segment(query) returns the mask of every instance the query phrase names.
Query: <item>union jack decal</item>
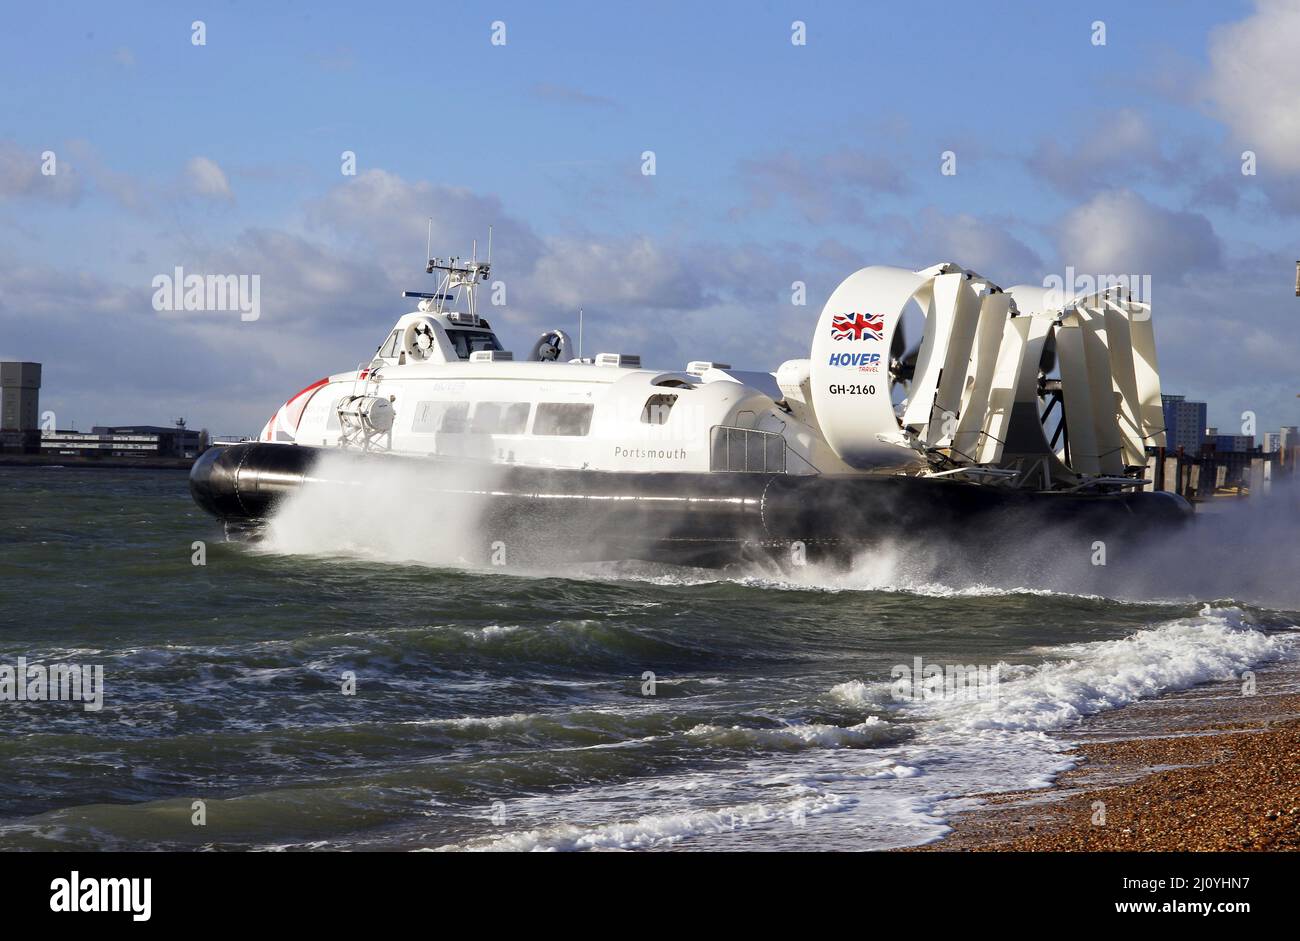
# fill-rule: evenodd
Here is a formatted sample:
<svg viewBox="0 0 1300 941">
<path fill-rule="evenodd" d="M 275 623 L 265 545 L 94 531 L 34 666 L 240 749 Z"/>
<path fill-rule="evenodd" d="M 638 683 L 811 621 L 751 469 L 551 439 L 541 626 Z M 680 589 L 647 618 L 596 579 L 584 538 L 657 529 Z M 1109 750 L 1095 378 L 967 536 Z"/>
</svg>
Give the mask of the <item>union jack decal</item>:
<svg viewBox="0 0 1300 941">
<path fill-rule="evenodd" d="M 883 335 L 883 314 L 864 314 L 863 313 L 836 314 L 832 321 L 832 335 L 835 340 L 857 340 L 868 339 L 881 340 Z"/>
</svg>

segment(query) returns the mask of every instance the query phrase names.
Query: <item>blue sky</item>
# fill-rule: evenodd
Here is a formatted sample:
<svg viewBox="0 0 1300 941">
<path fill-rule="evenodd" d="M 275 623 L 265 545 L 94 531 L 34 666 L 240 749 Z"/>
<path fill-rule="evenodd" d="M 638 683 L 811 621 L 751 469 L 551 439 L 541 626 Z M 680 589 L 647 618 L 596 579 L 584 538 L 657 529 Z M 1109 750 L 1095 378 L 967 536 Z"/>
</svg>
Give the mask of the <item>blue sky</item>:
<svg viewBox="0 0 1300 941">
<path fill-rule="evenodd" d="M 1300 136 L 1292 93 L 1300 84 L 1300 3 L 800 3 L 496 3 L 485 5 L 278 3 L 62 4 L 10 12 L 0 47 L 0 357 L 44 361 L 43 407 L 56 411 L 60 425 L 164 421 L 179 414 L 218 433 L 253 432 L 280 401 L 310 381 L 364 360 L 404 307 L 399 290 L 428 287 L 420 266 L 426 216 L 435 216 L 435 253 L 460 253 L 495 224 L 497 274 L 508 286 L 508 305 L 493 318 L 511 347 L 526 350 L 540 328 L 572 325 L 580 303 L 595 345 L 640 353 L 659 366 L 712 357 L 759 369 L 805 354 L 822 300 L 858 266 L 956 261 L 1012 285 L 1064 271 L 1151 273 L 1165 389 L 1210 400 L 1210 422 L 1233 429 L 1250 409 L 1263 429 L 1299 422 L 1293 278 L 1300 197 Z M 150 279 L 179 265 L 191 271 L 261 275 L 262 318 L 241 324 L 237 314 L 153 312 Z M 790 305 L 791 281 L 808 283 L 808 306 Z M 340 174 L 341 152 L 356 152 L 357 175 Z M 1243 177 L 1241 153 L 1257 153 L 1257 175 Z M 806 22 L 807 45 L 791 44 L 792 21 Z M 39 174 L 43 151 L 56 153 L 58 173 Z M 940 174 L 941 153 L 956 153 L 957 174 Z M 206 46 L 191 44 L 192 21 L 206 24 Z M 655 151 L 656 175 L 641 175 L 644 150 Z M 505 22 L 505 46 L 491 44 L 492 22 Z M 1093 45 L 1094 21 L 1105 23 L 1105 46 Z"/>
</svg>

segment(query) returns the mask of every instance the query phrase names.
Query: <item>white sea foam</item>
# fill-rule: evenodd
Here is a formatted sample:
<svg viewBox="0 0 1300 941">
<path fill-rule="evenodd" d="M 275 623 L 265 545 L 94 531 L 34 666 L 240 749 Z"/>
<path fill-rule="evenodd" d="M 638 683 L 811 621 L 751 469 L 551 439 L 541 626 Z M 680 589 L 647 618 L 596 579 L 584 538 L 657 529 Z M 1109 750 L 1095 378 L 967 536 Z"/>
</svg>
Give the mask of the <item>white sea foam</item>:
<svg viewBox="0 0 1300 941">
<path fill-rule="evenodd" d="M 1048 660 L 1006 666 L 998 700 L 973 702 L 926 701 L 901 703 L 889 722 L 874 715 L 848 726 L 809 723 L 763 728 L 702 724 L 684 734 L 706 748 L 738 748 L 753 755 L 727 775 L 699 772 L 666 775 L 656 780 L 509 803 L 506 832 L 444 849 L 531 850 L 545 851 L 659 848 L 681 844 L 690 849 L 749 846 L 886 848 L 934 841 L 948 832 L 946 813 L 969 804 L 972 794 L 1046 786 L 1073 764 L 1066 741 L 1045 732 L 1066 729 L 1083 716 L 1205 682 L 1239 677 L 1242 671 L 1292 653 L 1293 635 L 1258 631 L 1242 609 L 1205 607 L 1198 615 L 1154 624 L 1125 638 L 1031 651 Z M 878 707 L 885 684 L 872 678 L 835 684 L 826 697 L 864 712 Z"/>
<path fill-rule="evenodd" d="M 517 633 L 521 628 L 516 625 L 488 625 L 481 628 L 462 629 L 462 633 L 467 637 L 479 641 L 487 641 L 497 638 L 508 636 Z"/>
<path fill-rule="evenodd" d="M 1156 529 L 1143 539 L 1111 542 L 1109 565 L 1092 565 L 1093 537 L 1046 528 L 1005 533 L 1005 550 L 994 554 L 964 552 L 953 547 L 947 534 L 919 532 L 904 540 L 888 540 L 857 553 L 848 566 L 812 564 L 798 568 L 758 565 L 738 566 L 718 572 L 663 566 L 624 565 L 587 570 L 586 577 L 644 580 L 655 584 L 690 586 L 727 582 L 756 589 L 843 592 L 895 592 L 935 598 L 977 598 L 1013 596 L 1065 597 L 1140 605 L 1163 604 L 1228 597 L 1291 612 L 1300 610 L 1300 580 L 1293 577 L 1294 561 L 1300 551 L 1300 482 L 1275 482 L 1271 497 L 1215 506 L 1216 512 L 1203 512 L 1182 530 Z"/>
<path fill-rule="evenodd" d="M 895 740 L 900 736 L 900 729 L 874 715 L 860 723 L 846 727 L 817 723 L 795 724 L 771 728 L 757 728 L 737 726 L 698 725 L 688 731 L 687 735 L 705 740 L 718 747 L 747 747 L 779 749 L 864 747 Z"/>
<path fill-rule="evenodd" d="M 783 572 L 754 571 L 752 566 L 712 570 L 652 563 L 590 564 L 570 566 L 545 573 L 554 576 L 615 581 L 631 581 L 658 586 L 691 588 L 727 584 L 760 590 L 829 593 L 891 593 L 933 598 L 1059 597 L 1127 604 L 1168 604 L 1166 600 L 1115 599 L 1099 593 L 1033 586 L 1012 578 L 1005 586 L 959 577 L 939 578 L 926 566 L 887 563 L 881 568 L 881 559 L 895 559 L 896 553 L 892 548 L 880 547 L 859 556 L 848 569 L 816 564 Z"/>
<path fill-rule="evenodd" d="M 477 717 L 433 718 L 404 721 L 401 725 L 464 728 L 481 728 L 491 730 L 498 730 L 516 727 L 525 727 L 545 717 L 539 713 L 514 713 L 505 715 Z"/>
<path fill-rule="evenodd" d="M 1088 715 L 1209 681 L 1234 679 L 1251 666 L 1281 658 L 1293 647 L 1293 639 L 1286 635 L 1264 633 L 1249 626 L 1241 609 L 1214 609 L 1206 606 L 1198 616 L 1166 622 L 1121 639 L 1050 647 L 1051 660 L 1031 670 L 1007 668 L 993 698 L 971 702 L 929 700 L 916 704 L 913 710 L 919 717 L 933 719 L 936 728 L 965 732 L 985 730 L 1047 731 L 1061 729 Z"/>
<path fill-rule="evenodd" d="M 880 681 L 869 684 L 860 680 L 852 680 L 832 686 L 828 693 L 829 698 L 839 703 L 853 708 L 885 704 L 890 701 L 891 682 Z"/>
<path fill-rule="evenodd" d="M 1092 542 L 1044 528 L 1006 534 L 1006 551 L 995 554 L 956 552 L 947 539 L 922 531 L 905 540 L 885 541 L 859 553 L 847 567 L 813 564 L 797 568 L 769 564 L 738 564 L 719 571 L 649 563 L 613 562 L 579 565 L 511 567 L 511 575 L 641 581 L 666 586 L 702 586 L 724 582 L 765 590 L 896 592 L 936 598 L 977 598 L 1011 596 L 1071 597 L 1143 605 L 1230 595 L 1288 610 L 1300 610 L 1300 582 L 1290 575 L 1300 542 L 1300 484 L 1277 485 L 1272 499 L 1247 501 L 1197 520 L 1183 531 L 1154 534 L 1145 541 L 1115 543 L 1111 566 L 1092 565 Z M 469 567 L 483 564 L 488 551 L 478 512 L 469 501 L 429 499 L 432 483 L 442 489 L 483 488 L 482 470 L 458 470 L 414 463 L 378 462 L 364 470 L 332 453 L 323 458 L 317 474 L 334 482 L 308 484 L 288 499 L 270 522 L 263 545 L 268 551 Z M 402 504 L 394 506 L 393 493 L 402 495 Z M 436 518 L 425 510 L 436 505 Z"/>
<path fill-rule="evenodd" d="M 1062 738 L 1045 733 L 1066 730 L 1086 716 L 1210 681 L 1239 678 L 1243 671 L 1290 654 L 1293 637 L 1259 630 L 1240 607 L 1221 603 L 1188 617 L 1155 623 L 1125 638 L 1034 649 L 1022 659 L 1042 662 L 1003 665 L 995 699 L 969 701 L 927 700 L 894 704 L 883 677 L 865 676 L 828 686 L 818 705 L 853 718 L 839 724 L 800 722 L 762 728 L 708 723 L 664 737 L 707 754 L 725 752 L 735 766 L 727 773 L 665 774 L 652 783 L 587 787 L 571 795 L 550 794 L 522 812 L 510 801 L 508 829 L 458 848 L 540 850 L 652 848 L 680 844 L 718 847 L 765 830 L 762 846 L 817 845 L 817 834 L 865 848 L 931 841 L 947 831 L 943 813 L 953 798 L 994 790 L 1047 786 L 1070 762 Z M 633 563 L 569 568 L 550 574 L 690 587 L 724 582 L 758 590 L 817 592 L 899 592 L 926 598 L 1065 597 L 1093 600 L 1126 595 L 1145 605 L 1161 581 L 1116 565 L 1108 570 L 1089 565 L 1087 554 L 1041 553 L 1054 564 L 1039 574 L 1006 566 L 955 572 L 945 559 L 911 544 L 874 550 L 845 571 L 814 566 L 781 573 L 770 567 L 731 568 L 720 572 Z M 318 539 L 318 509 L 310 499 L 286 505 L 275 550 L 347 553 L 358 542 L 383 537 L 385 508 L 367 508 L 359 518 L 327 519 L 323 542 Z M 478 538 L 474 530 L 438 527 L 444 541 L 432 558 L 425 544 L 403 542 L 412 531 L 424 541 L 428 528 L 403 521 L 387 544 L 380 538 L 379 556 L 440 564 L 455 560 L 456 540 Z M 433 721 L 503 736 L 546 717 L 521 714 Z M 518 628 L 494 626 L 466 631 L 471 640 L 491 644 Z M 871 713 L 891 705 L 887 720 Z M 1050 612 L 1050 602 L 1032 607 Z"/>
<path fill-rule="evenodd" d="M 484 851 L 563 851 L 602 849 L 643 849 L 670 845 L 694 836 L 723 834 L 777 821 L 797 821 L 841 809 L 846 802 L 837 795 L 795 788 L 806 795 L 782 802 L 754 802 L 718 808 L 643 816 L 634 820 L 586 827 L 564 824 L 509 833 L 501 837 L 464 846 L 447 846 L 439 849 L 466 849 Z"/>
</svg>

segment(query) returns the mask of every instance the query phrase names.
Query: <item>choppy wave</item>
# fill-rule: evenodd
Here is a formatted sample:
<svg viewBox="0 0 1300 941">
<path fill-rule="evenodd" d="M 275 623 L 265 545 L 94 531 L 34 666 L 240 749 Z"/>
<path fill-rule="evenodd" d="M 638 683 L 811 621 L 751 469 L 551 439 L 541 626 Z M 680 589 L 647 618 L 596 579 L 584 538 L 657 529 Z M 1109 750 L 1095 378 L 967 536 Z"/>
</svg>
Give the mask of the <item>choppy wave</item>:
<svg viewBox="0 0 1300 941">
<path fill-rule="evenodd" d="M 732 726 L 699 725 L 689 730 L 688 735 L 708 744 L 719 747 L 771 749 L 837 748 L 866 747 L 899 740 L 909 734 L 906 730 L 876 716 L 870 716 L 860 723 L 847 727 L 818 723 L 800 723 L 768 728 Z"/>
<path fill-rule="evenodd" d="M 1160 624 L 1121 639 L 1059 646 L 1039 651 L 1052 659 L 1032 669 L 1005 666 L 992 698 L 985 700 L 925 703 L 920 710 L 943 728 L 969 733 L 988 729 L 1046 731 L 1061 729 L 1087 715 L 1211 681 L 1237 679 L 1243 671 L 1286 655 L 1294 648 L 1291 635 L 1267 634 L 1253 628 L 1241 608 L 1217 609 L 1206 606 L 1198 616 Z"/>
<path fill-rule="evenodd" d="M 1067 743 L 1044 737 L 1042 732 L 1067 729 L 1087 715 L 1212 681 L 1238 679 L 1242 672 L 1293 654 L 1294 635 L 1261 631 L 1243 608 L 1206 606 L 1196 615 L 1152 624 L 1125 637 L 1027 651 L 1048 658 L 1040 663 L 1003 664 L 996 698 L 986 701 L 931 700 L 895 703 L 894 721 L 872 714 L 849 726 L 810 722 L 755 726 L 700 724 L 685 731 L 685 738 L 711 750 L 739 750 L 754 756 L 746 776 L 716 779 L 706 792 L 714 801 L 780 787 L 785 800 L 732 801 L 719 808 L 697 808 L 612 821 L 534 826 L 445 848 L 540 850 L 638 849 L 680 845 L 711 845 L 740 831 L 761 832 L 766 840 L 797 843 L 819 825 L 807 818 L 834 811 L 840 826 L 858 826 L 868 846 L 904 845 L 939 839 L 948 830 L 941 807 L 956 795 L 999 789 L 1045 786 L 1075 762 L 1061 753 Z M 850 680 L 831 686 L 825 697 L 845 707 L 866 712 L 890 705 L 888 682 Z M 828 756 L 816 762 L 795 755 L 811 752 Z M 791 817 L 801 817 L 796 831 Z"/>
<path fill-rule="evenodd" d="M 731 833 L 775 821 L 787 821 L 796 826 L 802 825 L 808 817 L 834 812 L 845 807 L 844 799 L 832 794 L 813 794 L 780 803 L 758 802 L 670 814 L 645 815 L 633 820 L 586 827 L 564 824 L 512 833 L 463 846 L 449 845 L 438 849 L 466 849 L 482 851 L 528 851 L 631 850 L 670 846 L 688 838 Z"/>
<path fill-rule="evenodd" d="M 829 698 L 850 707 L 863 707 L 884 705 L 890 701 L 892 684 L 886 680 L 869 683 L 858 680 L 851 680 L 834 685 L 828 693 Z"/>
<path fill-rule="evenodd" d="M 935 599 L 1057 598 L 1140 606 L 1161 606 L 1187 601 L 1185 597 L 1144 598 L 1080 588 L 1035 586 L 1026 578 L 1008 576 L 1002 584 L 973 577 L 939 577 L 923 568 L 910 572 L 906 567 L 880 566 L 880 549 L 858 556 L 849 567 L 811 564 L 801 568 L 785 569 L 754 563 L 715 570 L 646 562 L 628 562 L 572 565 L 531 575 L 649 584 L 669 588 L 705 588 L 716 585 L 775 592 L 808 592 L 834 594 L 890 594 Z"/>
<path fill-rule="evenodd" d="M 457 565 L 456 529 L 437 528 L 445 551 L 426 557 L 395 534 L 375 551 L 349 552 L 377 532 L 366 519 L 342 519 L 336 541 L 317 541 L 307 512 L 294 539 L 255 551 L 225 543 L 185 496 L 183 476 L 93 472 L 61 474 L 34 490 L 0 490 L 0 502 L 46 528 L 8 548 L 0 580 L 9 619 L 0 642 L 0 662 L 66 660 L 104 665 L 105 711 L 92 715 L 69 703 L 22 702 L 0 709 L 0 848 L 195 848 L 856 849 L 909 845 L 942 837 L 947 800 L 1048 783 L 1070 760 L 1062 751 L 1080 719 L 1172 691 L 1227 680 L 1291 654 L 1298 615 L 1287 600 L 1300 581 L 1275 578 L 1290 543 L 1275 532 L 1231 563 L 1238 570 L 1277 548 L 1255 579 L 1202 576 L 1225 552 L 1205 552 L 1191 565 L 1130 573 L 1129 546 L 1112 546 L 1111 567 L 1094 567 L 1077 547 L 1048 547 L 1040 574 L 997 559 L 955 558 L 921 550 L 867 554 L 845 569 L 736 566 L 719 572 L 627 562 L 525 574 Z M 891 666 L 927 662 L 1001 665 L 996 700 L 895 700 Z M 387 504 L 374 511 L 425 538 L 429 515 L 396 518 Z M 207 567 L 195 568 L 184 550 L 195 539 L 210 540 Z M 54 594 L 30 591 L 34 573 L 78 589 Z M 208 827 L 190 825 L 191 802 L 208 802 Z M 1154 594 L 1180 595 L 1189 582 L 1196 601 L 1149 602 Z M 1272 608 L 1257 607 L 1260 586 L 1275 588 Z M 344 675 L 356 677 L 355 696 L 340 691 Z M 1144 709 L 1124 727 L 1140 729 Z"/>
</svg>

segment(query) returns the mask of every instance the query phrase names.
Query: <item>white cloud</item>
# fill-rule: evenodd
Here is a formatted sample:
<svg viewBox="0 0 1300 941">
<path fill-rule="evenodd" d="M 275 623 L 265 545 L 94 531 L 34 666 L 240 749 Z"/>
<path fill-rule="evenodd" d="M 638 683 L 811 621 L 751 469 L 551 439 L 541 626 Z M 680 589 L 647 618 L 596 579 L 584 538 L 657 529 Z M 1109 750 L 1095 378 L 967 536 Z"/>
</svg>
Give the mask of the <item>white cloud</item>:
<svg viewBox="0 0 1300 941">
<path fill-rule="evenodd" d="M 767 210 L 784 201 L 807 222 L 818 225 L 830 222 L 861 222 L 866 218 L 865 197 L 882 194 L 901 194 L 911 189 L 907 176 L 897 164 L 887 157 L 851 148 L 845 148 L 808 159 L 788 151 L 739 161 L 737 169 L 740 180 L 748 195 L 747 203 L 733 210 L 732 217 L 739 218 L 754 210 Z"/>
<path fill-rule="evenodd" d="M 1067 213 L 1059 227 L 1057 240 L 1061 264 L 1092 275 L 1125 273 L 1151 276 L 1158 280 L 1181 281 L 1187 274 L 1217 269 L 1222 263 L 1222 248 L 1209 220 L 1200 214 L 1163 209 L 1130 190 L 1111 190 L 1099 194 Z"/>
<path fill-rule="evenodd" d="M 1273 167 L 1288 173 L 1300 173 L 1300 111 L 1295 93 L 1300 84 L 1300 5 L 1292 0 L 1257 0 L 1255 13 L 1239 22 L 1217 28 L 1212 34 L 1209 45 L 1210 70 L 1205 89 L 1219 116 L 1229 125 L 1238 144 L 1259 154 L 1261 175 Z"/>
<path fill-rule="evenodd" d="M 1044 138 L 1025 162 L 1030 171 L 1064 193 L 1076 195 L 1087 193 L 1121 180 L 1131 185 L 1139 175 L 1173 176 L 1185 171 L 1164 155 L 1159 137 L 1142 115 L 1131 109 L 1122 109 L 1117 112 L 1101 116 L 1072 140 L 1063 141 L 1057 136 Z"/>
<path fill-rule="evenodd" d="M 561 238 L 550 241 L 528 280 L 528 286 L 539 301 L 570 309 L 601 306 L 616 310 L 631 305 L 652 309 L 682 310 L 701 307 L 706 300 L 702 266 L 693 266 L 683 253 L 673 250 L 643 235 L 629 238 Z"/>
<path fill-rule="evenodd" d="M 82 192 L 81 178 L 59 150 L 54 149 L 55 159 L 53 165 L 56 172 L 50 175 L 42 174 L 42 150 L 27 149 L 10 140 L 0 140 L 0 199 L 21 196 L 68 204 L 76 203 Z"/>
<path fill-rule="evenodd" d="M 901 250 L 909 267 L 920 268 L 943 261 L 950 261 L 976 271 L 1002 284 L 1009 285 L 1041 278 L 1042 262 L 1037 253 L 1012 233 L 1014 222 L 1010 220 L 984 220 L 969 214 L 946 214 L 930 207 L 899 223 L 898 230 L 903 233 Z"/>
<path fill-rule="evenodd" d="M 1300 360 L 1300 334 L 1293 328 L 1296 300 L 1291 289 L 1294 273 L 1294 256 L 1282 252 L 1272 252 L 1228 260 L 1222 268 L 1163 290 L 1156 284 L 1153 313 L 1164 390 L 1207 401 L 1210 405 L 1209 424 L 1235 428 L 1245 410 L 1254 411 L 1259 419 L 1261 432 L 1296 422 L 1296 362 Z"/>
<path fill-rule="evenodd" d="M 131 273 L 129 281 L 95 280 L 0 260 L 0 353 L 48 363 L 43 401 L 80 422 L 165 421 L 173 411 L 221 432 L 254 431 L 285 397 L 316 378 L 363 362 L 409 303 L 398 296 L 401 289 L 430 289 L 422 266 L 426 216 L 435 216 L 434 253 L 467 252 L 470 239 L 496 225 L 495 278 L 509 287 L 505 311 L 483 306 L 507 346 L 523 356 L 541 328 L 576 329 L 576 307 L 586 308 L 586 349 L 641 353 L 648 365 L 680 368 L 689 359 L 716 358 L 747 368 L 773 369 L 785 358 L 804 356 L 825 295 L 859 265 L 893 259 L 827 240 L 817 247 L 798 244 L 709 244 L 654 234 L 536 233 L 491 196 L 374 170 L 342 181 L 280 226 L 242 230 L 237 236 L 205 247 L 177 240 L 148 253 L 161 274 L 180 264 L 187 273 L 258 274 L 261 278 L 261 319 L 243 324 L 235 312 L 156 313 L 150 307 L 150 271 Z M 1239 275 L 1218 264 L 1218 240 L 1203 217 L 1162 209 L 1127 191 L 1107 192 L 1072 211 L 1061 227 L 1062 262 L 1093 273 L 1208 270 L 1205 276 L 1158 294 L 1161 356 L 1173 390 L 1223 398 L 1227 406 L 1281 409 L 1261 397 L 1266 386 L 1285 382 L 1294 343 L 1268 354 L 1266 332 L 1280 329 L 1289 306 L 1263 298 L 1241 305 L 1247 328 L 1232 328 L 1221 359 L 1206 360 L 1203 331 L 1224 329 L 1223 298 Z M 899 223 L 898 261 L 919 265 L 950 258 L 1007 284 L 1043 275 L 1039 255 L 1022 240 L 1023 222 L 927 210 Z M 807 283 L 807 306 L 793 306 L 789 286 L 796 279 Z M 107 413 L 102 362 L 116 363 Z M 1287 274 L 1284 263 L 1270 257 L 1258 268 Z M 1248 369 L 1252 385 L 1228 394 Z M 88 298 L 94 306 L 68 305 L 68 297 Z M 87 330 L 87 312 L 100 327 Z"/>
<path fill-rule="evenodd" d="M 508 346 L 523 355 L 541 328 L 576 329 L 577 306 L 585 306 L 589 347 L 642 353 L 648 363 L 681 367 L 689 357 L 729 354 L 737 363 L 774 367 L 773 333 L 754 329 L 756 322 L 777 314 L 780 295 L 793 276 L 806 277 L 796 258 L 783 257 L 784 271 L 760 248 L 703 247 L 645 235 L 603 237 L 593 234 L 541 237 L 504 211 L 498 198 L 375 170 L 340 183 L 301 212 L 305 226 L 245 229 L 233 238 L 210 246 L 177 240 L 149 255 L 161 275 L 180 265 L 187 274 L 259 275 L 261 318 L 245 324 L 236 311 L 155 312 L 150 304 L 152 272 L 137 272 L 131 281 L 97 280 L 0 261 L 0 344 L 3 354 L 47 362 L 45 401 L 79 422 L 165 421 L 173 410 L 221 432 L 254 431 L 286 396 L 322 375 L 352 368 L 369 357 L 396 318 L 411 308 L 398 292 L 432 287 L 423 272 L 425 218 L 434 215 L 434 254 L 467 253 L 470 240 L 496 225 L 495 274 L 508 285 L 508 305 L 503 311 L 489 307 L 490 290 L 481 295 L 484 309 Z M 101 370 L 86 366 L 108 361 L 119 367 L 107 412 Z M 102 329 L 85 330 L 86 313 L 96 313 Z M 91 298 L 95 307 L 67 304 L 69 296 Z M 810 330 L 817 314 L 810 308 L 798 310 Z M 802 354 L 806 339 L 795 338 L 790 354 Z"/>
<path fill-rule="evenodd" d="M 190 159 L 175 177 L 169 178 L 137 176 L 129 172 L 116 170 L 107 165 L 93 146 L 83 140 L 73 140 L 66 147 L 87 179 L 93 192 L 106 196 L 129 213 L 145 218 L 152 218 L 179 200 L 187 200 L 193 197 L 233 203 L 235 198 L 226 173 L 216 162 L 207 157 L 197 156 Z"/>
<path fill-rule="evenodd" d="M 157 183 L 140 179 L 128 173 L 116 171 L 106 166 L 96 150 L 87 141 L 79 139 L 68 142 L 66 149 L 89 183 L 92 193 L 104 195 L 132 214 L 143 216 L 153 215 L 160 204 L 159 193 L 161 188 Z"/>
<path fill-rule="evenodd" d="M 215 423 L 236 430 L 258 426 L 285 382 L 250 382 L 250 377 L 268 373 L 269 349 L 265 332 L 255 332 L 257 324 L 240 324 L 237 313 L 229 318 L 219 336 L 203 336 L 194 321 L 164 320 L 151 309 L 149 282 L 127 284 L 57 267 L 0 259 L 0 359 L 13 358 L 43 362 L 42 410 L 53 410 L 60 427 L 135 422 L 165 424 L 181 413 L 193 419 L 194 425 Z"/>
<path fill-rule="evenodd" d="M 379 260 L 391 277 L 411 280 L 413 288 L 422 279 L 428 220 L 432 218 L 431 250 L 435 256 L 468 255 L 473 240 L 478 238 L 480 255 L 485 255 L 488 225 L 494 226 L 494 265 L 507 280 L 531 268 L 542 251 L 541 241 L 527 225 L 506 214 L 498 198 L 480 195 L 464 188 L 433 184 L 426 181 L 411 181 L 381 169 L 370 169 L 333 187 L 324 197 L 307 206 L 308 221 L 349 246 Z"/>
<path fill-rule="evenodd" d="M 203 197 L 220 200 L 233 201 L 234 196 L 225 173 L 217 163 L 207 157 L 195 156 L 187 162 L 185 170 L 186 180 L 192 192 Z"/>
<path fill-rule="evenodd" d="M 488 224 L 493 225 L 493 279 L 505 282 L 510 310 L 508 319 L 535 325 L 561 311 L 576 313 L 577 306 L 618 308 L 637 305 L 650 309 L 682 309 L 704 304 L 703 272 L 689 265 L 683 251 L 660 244 L 647 237 L 539 236 L 528 226 L 506 212 L 498 198 L 480 195 L 466 189 L 408 180 L 384 170 L 373 169 L 339 185 L 308 208 L 309 221 L 383 267 L 395 285 L 424 289 L 422 257 L 425 250 L 428 218 L 432 218 L 432 254 L 468 256 L 472 240 L 477 238 L 480 257 L 485 256 Z"/>
<path fill-rule="evenodd" d="M 396 283 L 389 279 L 373 255 L 362 255 L 279 229 L 244 229 L 232 243 L 216 250 L 192 253 L 174 259 L 187 273 L 253 275 L 260 276 L 262 318 L 275 326 L 316 333 L 367 325 L 376 338 L 390 325 L 382 312 L 400 305 Z M 227 312 L 181 312 L 167 314 L 170 318 L 220 320 L 229 319 Z"/>
</svg>

